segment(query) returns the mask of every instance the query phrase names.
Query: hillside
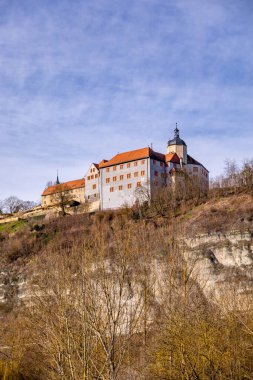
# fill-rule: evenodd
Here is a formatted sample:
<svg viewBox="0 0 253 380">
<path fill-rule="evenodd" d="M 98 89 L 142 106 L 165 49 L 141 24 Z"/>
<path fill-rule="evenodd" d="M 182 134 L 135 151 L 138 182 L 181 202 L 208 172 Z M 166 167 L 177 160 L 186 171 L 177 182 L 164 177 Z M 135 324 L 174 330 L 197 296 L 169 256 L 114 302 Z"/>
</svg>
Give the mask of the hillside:
<svg viewBox="0 0 253 380">
<path fill-rule="evenodd" d="M 175 217 L 167 218 L 156 217 L 145 219 L 137 219 L 129 209 L 117 212 L 98 212 L 94 214 L 68 216 L 47 221 L 43 218 L 17 221 L 0 225 L 1 282 L 0 291 L 1 309 L 8 309 L 18 302 L 19 297 L 23 298 L 22 292 L 27 290 L 23 281 L 33 262 L 49 252 L 70 252 L 74 247 L 82 245 L 84 238 L 104 228 L 108 229 L 113 232 L 116 225 L 131 225 L 135 228 L 145 225 L 160 233 L 166 245 L 168 240 L 173 239 L 187 251 L 192 251 L 192 245 L 198 253 L 198 258 L 215 249 L 219 246 L 223 251 L 226 246 L 230 252 L 234 251 L 238 258 L 229 261 L 229 270 L 239 262 L 244 263 L 242 255 L 247 251 L 248 263 L 251 262 L 253 221 L 253 208 L 252 195 L 242 194 L 216 199 L 211 199 L 202 204 L 183 211 Z M 229 242 L 229 236 L 233 236 L 235 248 Z M 17 286 L 20 281 L 23 287 Z M 215 263 L 213 258 L 210 262 Z"/>
<path fill-rule="evenodd" d="M 228 316 L 228 326 L 224 331 L 224 320 L 219 319 L 220 313 L 235 308 L 243 322 L 252 331 L 245 310 L 250 310 L 253 286 L 253 211 L 252 195 L 243 193 L 203 200 L 195 206 L 189 203 L 168 217 L 141 215 L 134 210 L 127 209 L 116 212 L 101 212 L 57 218 L 47 221 L 43 218 L 20 221 L 0 225 L 0 252 L 1 258 L 0 297 L 3 328 L 1 334 L 5 349 L 4 354 L 16 362 L 25 379 L 59 379 L 58 368 L 66 372 L 64 379 L 80 379 L 80 363 L 89 367 L 90 379 L 178 379 L 181 365 L 177 360 L 168 369 L 166 362 L 167 348 L 162 343 L 166 336 L 178 356 L 185 355 L 184 371 L 189 371 L 182 378 L 192 378 L 208 379 L 216 371 L 222 374 L 229 374 L 234 356 L 235 343 L 230 328 L 238 327 L 239 351 L 251 344 L 251 334 L 245 337 L 234 314 Z M 89 359 L 84 362 L 73 340 L 71 344 L 67 342 L 82 333 L 93 345 L 88 349 L 90 356 L 94 350 L 95 370 Z M 195 338 L 195 344 L 201 350 L 209 350 L 209 361 L 197 358 L 192 350 L 190 340 Z M 215 344 L 218 338 L 219 330 L 223 332 L 226 342 L 221 339 L 217 350 L 224 350 L 225 359 L 223 365 L 219 364 Z M 227 377 L 241 379 L 252 371 L 250 351 L 242 375 Z M 56 366 L 50 360 L 58 355 L 60 346 L 64 356 Z M 202 333 L 209 335 L 208 348 L 201 347 Z M 180 330 L 186 351 L 180 353 L 180 346 L 177 335 Z M 26 306 L 32 300 L 34 311 L 32 316 Z M 82 331 L 81 314 L 89 333 Z M 194 377 L 191 370 L 193 362 L 197 373 L 200 377 Z M 83 305 L 83 314 L 76 310 L 76 304 Z M 187 326 L 189 318 L 197 322 Z M 15 345 L 24 347 L 21 351 L 14 349 Z M 85 347 L 78 341 L 83 355 Z M 71 378 L 71 365 L 76 371 Z M 37 346 L 38 339 L 45 342 Z M 97 318 L 102 328 L 95 324 Z M 80 285 L 85 293 L 79 293 Z M 62 325 L 64 319 L 69 325 Z M 172 319 L 168 321 L 168 312 Z M 38 357 L 43 357 L 39 364 Z M 48 330 L 45 336 L 45 325 Z"/>
</svg>

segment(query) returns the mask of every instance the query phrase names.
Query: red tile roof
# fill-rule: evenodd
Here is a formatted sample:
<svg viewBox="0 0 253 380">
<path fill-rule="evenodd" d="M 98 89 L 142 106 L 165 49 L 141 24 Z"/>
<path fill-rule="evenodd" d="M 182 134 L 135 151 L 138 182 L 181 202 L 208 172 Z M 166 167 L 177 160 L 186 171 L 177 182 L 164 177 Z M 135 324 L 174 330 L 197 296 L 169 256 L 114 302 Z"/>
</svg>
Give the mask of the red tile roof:
<svg viewBox="0 0 253 380">
<path fill-rule="evenodd" d="M 99 163 L 99 167 L 102 168 L 127 162 L 141 159 L 148 158 L 148 157 L 153 158 L 159 161 L 165 161 L 165 155 L 154 151 L 151 148 L 147 147 L 145 148 L 139 149 L 126 152 L 120 153 L 114 156 L 111 160 Z"/>
<path fill-rule="evenodd" d="M 48 195 L 56 193 L 63 191 L 66 191 L 75 189 L 85 187 L 85 181 L 83 178 L 81 179 L 70 181 L 56 185 L 50 186 L 43 191 L 42 196 Z"/>
<path fill-rule="evenodd" d="M 176 163 L 180 164 L 180 160 L 177 154 L 175 153 L 170 153 L 165 155 L 166 162 L 169 162 Z"/>
<path fill-rule="evenodd" d="M 99 167 L 101 167 L 101 165 L 109 161 L 104 159 L 102 160 L 101 160 L 99 164 L 98 163 Z"/>
</svg>

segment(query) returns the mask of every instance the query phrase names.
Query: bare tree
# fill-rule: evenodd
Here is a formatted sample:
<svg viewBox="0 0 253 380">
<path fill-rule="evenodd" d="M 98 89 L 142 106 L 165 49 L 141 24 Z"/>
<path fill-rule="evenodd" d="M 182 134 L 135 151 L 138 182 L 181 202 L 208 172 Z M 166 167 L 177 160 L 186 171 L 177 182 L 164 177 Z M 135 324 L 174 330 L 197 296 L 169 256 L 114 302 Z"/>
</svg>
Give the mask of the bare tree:
<svg viewBox="0 0 253 380">
<path fill-rule="evenodd" d="M 49 187 L 53 186 L 54 185 L 53 181 L 48 181 L 45 186 L 45 190 L 46 189 Z"/>
<path fill-rule="evenodd" d="M 71 380 L 87 379 L 105 379 L 116 380 L 122 368 L 129 345 L 134 336 L 142 331 L 142 316 L 144 307 L 143 286 L 139 278 L 139 269 L 135 267 L 135 262 L 132 255 L 133 248 L 134 226 L 121 230 L 116 225 L 114 233 L 108 241 L 109 229 L 94 230 L 92 236 L 84 240 L 82 248 L 74 247 L 71 253 L 50 253 L 44 260 L 44 265 L 37 269 L 32 307 L 28 311 L 28 322 L 31 333 L 30 342 L 41 355 L 47 357 L 47 363 L 43 371 L 43 378 Z"/>
<path fill-rule="evenodd" d="M 231 160 L 227 159 L 225 162 L 225 166 L 224 170 L 225 172 L 225 176 L 224 180 L 225 182 L 225 186 L 230 187 L 237 187 L 238 185 L 238 178 L 239 170 L 236 162 L 234 161 L 236 160 Z"/>
<path fill-rule="evenodd" d="M 12 213 L 20 211 L 22 204 L 22 200 L 15 196 L 11 196 L 7 198 L 3 201 L 3 210 L 7 213 Z"/>
<path fill-rule="evenodd" d="M 34 208 L 37 204 L 36 202 L 30 201 L 24 201 L 15 196 L 10 196 L 1 202 L 0 209 L 1 207 L 2 212 L 9 213 L 14 213 L 16 212 L 28 210 Z"/>
<path fill-rule="evenodd" d="M 248 190 L 252 190 L 253 186 L 253 160 L 246 160 L 248 161 L 244 161 L 242 168 L 240 172 L 240 184 Z"/>
<path fill-rule="evenodd" d="M 54 206 L 60 208 L 62 214 L 64 217 L 67 213 L 67 207 L 74 201 L 74 197 L 72 193 L 68 190 L 65 189 L 64 185 L 58 185 L 57 188 L 57 193 L 54 194 Z"/>
</svg>

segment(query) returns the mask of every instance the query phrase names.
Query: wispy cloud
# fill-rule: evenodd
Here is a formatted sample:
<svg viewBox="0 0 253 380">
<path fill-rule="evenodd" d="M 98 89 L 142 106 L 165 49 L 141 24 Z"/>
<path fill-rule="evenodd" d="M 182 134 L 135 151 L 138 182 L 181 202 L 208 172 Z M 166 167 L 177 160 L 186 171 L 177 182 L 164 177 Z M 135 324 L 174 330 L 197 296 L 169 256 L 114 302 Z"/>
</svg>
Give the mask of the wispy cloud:
<svg viewBox="0 0 253 380">
<path fill-rule="evenodd" d="M 90 162 L 110 157 L 117 152 L 145 146 L 153 142 L 156 149 L 164 152 L 176 120 L 181 127 L 181 132 L 193 156 L 202 161 L 215 176 L 222 170 L 224 159 L 232 156 L 239 160 L 252 156 L 252 144 L 253 52 L 251 48 L 253 37 L 253 4 L 251 0 L 212 1 L 206 0 L 141 0 L 137 1 L 109 0 L 42 0 L 0 0 L 0 136 L 1 141 L 0 158 L 0 199 L 14 193 L 24 198 L 37 199 L 47 181 L 53 178 L 58 167 L 63 181 L 83 176 Z"/>
</svg>

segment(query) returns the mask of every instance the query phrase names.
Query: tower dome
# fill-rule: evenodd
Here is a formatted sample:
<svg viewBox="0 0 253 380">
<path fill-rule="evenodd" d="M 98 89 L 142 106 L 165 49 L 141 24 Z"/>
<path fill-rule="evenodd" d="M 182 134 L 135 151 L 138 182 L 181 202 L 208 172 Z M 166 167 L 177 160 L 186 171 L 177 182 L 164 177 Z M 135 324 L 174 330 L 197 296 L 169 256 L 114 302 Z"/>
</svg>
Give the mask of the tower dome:
<svg viewBox="0 0 253 380">
<path fill-rule="evenodd" d="M 179 129 L 177 128 L 177 124 L 176 122 L 176 127 L 174 130 L 174 138 L 168 141 L 167 149 L 167 153 L 176 153 L 180 159 L 180 160 L 183 164 L 187 164 L 187 146 L 185 142 L 180 138 L 179 133 Z"/>
<path fill-rule="evenodd" d="M 174 130 L 174 138 L 168 141 L 168 147 L 172 145 L 182 145 L 186 146 L 186 143 L 180 138 L 179 134 L 179 130 L 176 124 L 176 128 Z"/>
</svg>

